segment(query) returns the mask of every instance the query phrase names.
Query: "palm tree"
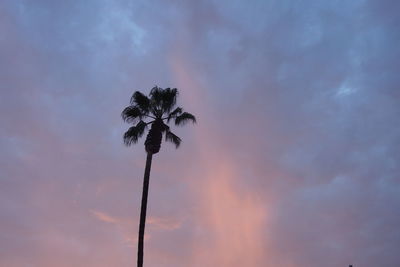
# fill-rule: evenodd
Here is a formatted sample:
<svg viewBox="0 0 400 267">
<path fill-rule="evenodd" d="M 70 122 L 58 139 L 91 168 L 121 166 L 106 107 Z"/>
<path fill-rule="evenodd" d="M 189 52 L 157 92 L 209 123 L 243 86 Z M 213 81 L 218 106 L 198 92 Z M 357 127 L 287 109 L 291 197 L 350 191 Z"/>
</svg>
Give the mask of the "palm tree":
<svg viewBox="0 0 400 267">
<path fill-rule="evenodd" d="M 130 99 L 130 105 L 123 110 L 121 115 L 123 120 L 134 125 L 127 130 L 123 137 L 125 145 L 129 146 L 138 142 L 138 139 L 142 136 L 149 125 L 151 126 L 144 144 L 147 156 L 144 176 L 139 229 L 137 267 L 143 267 L 143 248 L 145 225 L 147 205 L 148 192 L 151 164 L 153 154 L 159 153 L 163 133 L 165 136 L 165 140 L 173 143 L 178 148 L 181 142 L 180 138 L 170 131 L 170 127 L 167 125 L 172 119 L 177 126 L 183 125 L 189 122 L 195 123 L 196 119 L 194 115 L 184 111 L 180 106 L 175 108 L 178 91 L 176 88 L 171 89 L 169 88 L 163 89 L 157 86 L 151 89 L 149 96 L 147 96 L 137 90 Z M 146 119 L 151 121 L 146 123 Z"/>
</svg>

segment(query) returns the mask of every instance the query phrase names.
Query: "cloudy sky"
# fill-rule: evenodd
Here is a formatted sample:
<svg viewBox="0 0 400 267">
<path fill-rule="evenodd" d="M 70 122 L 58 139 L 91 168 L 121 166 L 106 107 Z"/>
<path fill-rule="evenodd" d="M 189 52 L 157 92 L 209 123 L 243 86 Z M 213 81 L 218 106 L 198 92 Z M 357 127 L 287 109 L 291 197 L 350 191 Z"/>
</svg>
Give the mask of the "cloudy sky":
<svg viewBox="0 0 400 267">
<path fill-rule="evenodd" d="M 206 266 L 249 267 L 377 266 L 396 267 L 400 265 L 400 88 L 400 30 L 400 1 L 382 0 L 322 1 L 318 0 L 200 1 L 166 0 L 96 0 L 76 1 L 46 0 L 2 0 L 0 7 L 0 267 L 124 267 L 135 266 L 139 209 L 145 160 L 144 140 L 129 148 L 123 146 L 122 135 L 129 125 L 122 123 L 120 113 L 135 90 L 147 93 L 154 85 L 179 88 L 179 104 L 198 117 L 198 124 L 173 129 L 184 140 L 178 151 L 169 143 L 163 144 L 161 152 L 154 157 L 151 175 L 145 248 L 145 265 L 151 267 L 202 267 Z"/>
</svg>

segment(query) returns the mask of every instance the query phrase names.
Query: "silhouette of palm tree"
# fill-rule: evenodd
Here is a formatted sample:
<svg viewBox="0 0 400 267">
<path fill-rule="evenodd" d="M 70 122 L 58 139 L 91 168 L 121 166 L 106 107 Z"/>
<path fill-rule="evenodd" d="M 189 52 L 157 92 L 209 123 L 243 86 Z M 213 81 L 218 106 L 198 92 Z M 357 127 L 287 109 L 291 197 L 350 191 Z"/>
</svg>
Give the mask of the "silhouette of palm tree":
<svg viewBox="0 0 400 267">
<path fill-rule="evenodd" d="M 123 137 L 125 145 L 129 146 L 138 142 L 138 139 L 142 136 L 149 125 L 151 125 L 145 141 L 145 148 L 147 155 L 144 177 L 140 217 L 138 244 L 138 248 L 137 267 L 143 267 L 143 248 L 145 225 L 147 205 L 148 192 L 151 164 L 153 155 L 159 152 L 163 133 L 165 136 L 165 140 L 173 143 L 178 148 L 181 142 L 180 138 L 170 131 L 170 127 L 167 125 L 172 119 L 177 126 L 183 125 L 189 122 L 195 123 L 196 119 L 194 115 L 184 111 L 180 106 L 175 108 L 178 91 L 176 88 L 172 89 L 168 88 L 164 89 L 156 86 L 150 92 L 149 97 L 138 91 L 136 91 L 130 99 L 130 105 L 123 110 L 121 115 L 123 120 L 134 125 L 127 130 Z M 145 119 L 150 119 L 150 122 L 145 122 Z"/>
</svg>

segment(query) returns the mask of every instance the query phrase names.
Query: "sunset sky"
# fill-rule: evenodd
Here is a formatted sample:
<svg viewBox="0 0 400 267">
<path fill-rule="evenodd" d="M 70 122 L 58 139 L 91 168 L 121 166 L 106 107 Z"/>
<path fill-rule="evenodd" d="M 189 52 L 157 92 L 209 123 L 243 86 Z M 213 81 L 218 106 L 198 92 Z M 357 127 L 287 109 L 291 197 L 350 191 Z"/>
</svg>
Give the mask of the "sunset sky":
<svg viewBox="0 0 400 267">
<path fill-rule="evenodd" d="M 171 143 L 163 143 L 160 153 L 154 155 L 151 175 L 145 243 L 145 267 L 347 267 L 400 266 L 400 15 L 400 0 L 378 0 L 325 1 L 317 0 L 194 0 L 190 1 L 178 0 L 0 0 L 0 267 L 135 267 L 138 223 L 145 159 L 144 138 L 130 148 L 123 146 L 122 134 L 129 127 L 119 116 L 134 91 L 139 90 L 147 94 L 153 86 L 176 87 L 180 92 L 178 104 L 197 116 L 198 124 L 172 128 L 184 140 L 177 151 Z"/>
</svg>

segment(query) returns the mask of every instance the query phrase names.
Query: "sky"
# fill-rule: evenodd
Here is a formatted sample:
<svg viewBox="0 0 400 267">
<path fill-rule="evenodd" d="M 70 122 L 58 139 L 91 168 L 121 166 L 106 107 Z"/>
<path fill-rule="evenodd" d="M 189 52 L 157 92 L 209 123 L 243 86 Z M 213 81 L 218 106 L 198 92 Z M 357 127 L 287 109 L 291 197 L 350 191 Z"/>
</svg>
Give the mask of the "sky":
<svg viewBox="0 0 400 267">
<path fill-rule="evenodd" d="M 179 150 L 169 143 L 163 143 L 160 153 L 154 155 L 151 173 L 145 244 L 145 266 L 186 267 L 222 266 L 231 267 L 302 267 L 375 266 L 396 267 L 400 265 L 400 124 L 400 77 L 398 73 L 400 66 L 400 2 L 393 0 L 354 0 L 350 1 L 288 0 L 202 0 L 194 1 L 172 0 L 98 0 L 76 1 L 46 0 L 1 0 L 0 8 L 0 267 L 84 267 L 135 266 L 138 222 L 145 159 L 144 140 L 129 148 L 123 145 L 122 134 L 131 126 L 123 122 L 120 115 L 135 90 L 148 93 L 153 86 L 179 88 L 178 105 L 197 116 L 197 124 L 172 129 L 183 141 Z"/>
</svg>

